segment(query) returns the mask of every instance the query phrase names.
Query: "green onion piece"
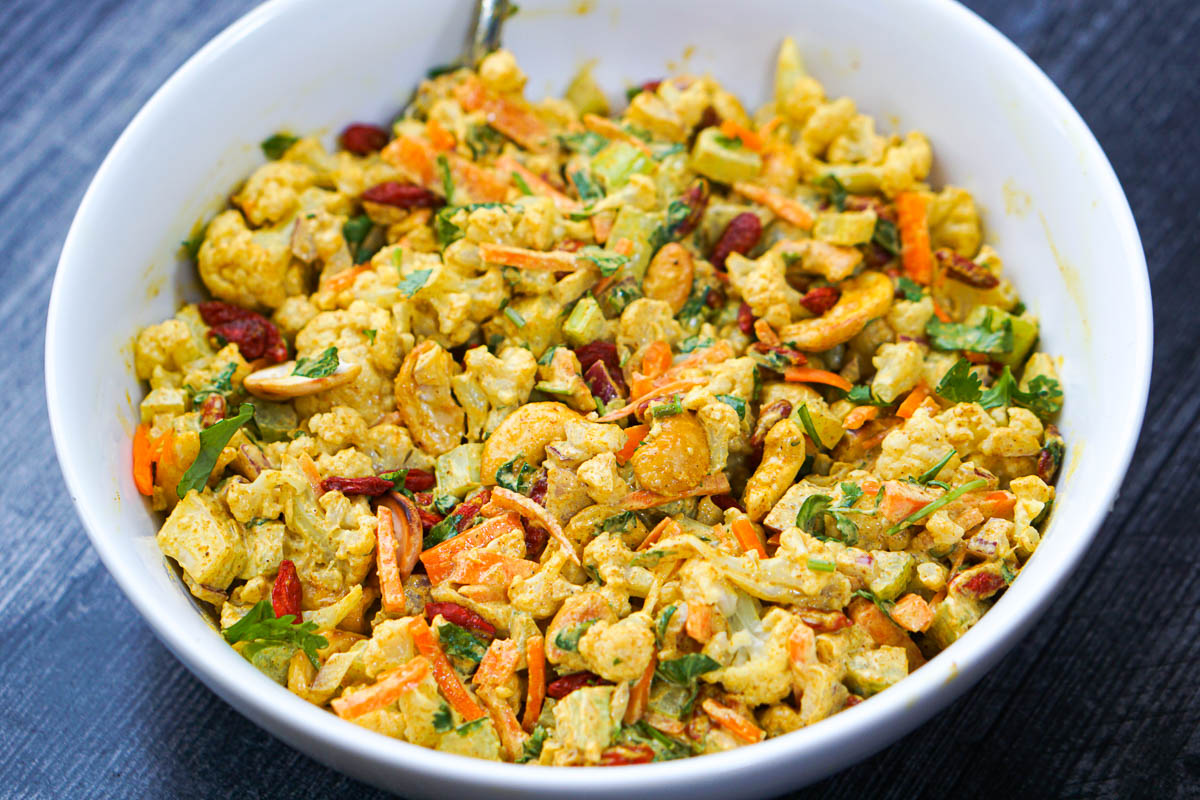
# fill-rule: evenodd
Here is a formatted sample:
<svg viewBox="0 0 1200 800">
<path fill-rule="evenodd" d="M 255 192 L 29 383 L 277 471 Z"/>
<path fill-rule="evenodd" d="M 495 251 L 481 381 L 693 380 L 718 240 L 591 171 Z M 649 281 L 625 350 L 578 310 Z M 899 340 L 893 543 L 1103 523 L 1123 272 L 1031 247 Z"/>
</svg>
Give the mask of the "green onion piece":
<svg viewBox="0 0 1200 800">
<path fill-rule="evenodd" d="M 828 560 L 810 557 L 807 561 L 808 568 L 813 571 L 828 572 L 833 572 L 837 569 L 834 562 Z"/>
<path fill-rule="evenodd" d="M 519 328 L 524 326 L 526 322 L 522 315 L 515 309 L 510 306 L 509 307 L 505 307 L 504 312 L 507 317 L 513 322 L 513 324 Z"/>
<path fill-rule="evenodd" d="M 806 433 L 818 448 L 825 448 L 817 433 L 806 403 L 802 403 L 796 412 L 803 426 Z"/>
<path fill-rule="evenodd" d="M 932 467 L 916 478 L 917 483 L 924 485 L 935 478 L 938 474 L 957 453 L 956 448 L 952 448 L 949 452 Z"/>
<path fill-rule="evenodd" d="M 987 485 L 987 481 L 983 479 L 977 479 L 948 492 L 902 520 L 887 531 L 887 535 L 891 535 L 900 531 L 952 502 L 967 493 L 982 488 Z"/>
</svg>

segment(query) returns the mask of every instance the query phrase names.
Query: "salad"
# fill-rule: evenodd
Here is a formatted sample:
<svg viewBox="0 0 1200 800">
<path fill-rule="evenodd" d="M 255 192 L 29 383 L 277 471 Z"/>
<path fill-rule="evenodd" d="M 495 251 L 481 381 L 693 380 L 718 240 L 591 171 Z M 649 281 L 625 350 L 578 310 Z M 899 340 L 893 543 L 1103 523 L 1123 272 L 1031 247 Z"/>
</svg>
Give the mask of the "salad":
<svg viewBox="0 0 1200 800">
<path fill-rule="evenodd" d="M 341 719 L 417 745 L 487 759 L 550 765 L 617 765 L 681 758 L 750 744 L 815 723 L 894 685 L 968 631 L 1017 577 L 1039 542 L 1065 446 L 1053 423 L 1063 402 L 1053 357 L 1037 350 L 1038 321 L 1018 299 L 967 190 L 928 184 L 933 152 L 924 134 L 884 135 L 850 98 L 828 98 L 789 38 L 779 51 L 773 99 L 752 115 L 712 78 L 684 75 L 634 86 L 620 114 L 585 69 L 560 98 L 529 103 L 514 55 L 497 50 L 476 69 L 435 70 L 392 125 L 350 124 L 331 153 L 316 139 L 276 134 L 261 144 L 267 158 L 187 247 L 211 296 L 138 333 L 134 367 L 149 387 L 131 448 L 134 483 L 164 519 L 156 541 L 232 647 L 270 678 Z"/>
</svg>

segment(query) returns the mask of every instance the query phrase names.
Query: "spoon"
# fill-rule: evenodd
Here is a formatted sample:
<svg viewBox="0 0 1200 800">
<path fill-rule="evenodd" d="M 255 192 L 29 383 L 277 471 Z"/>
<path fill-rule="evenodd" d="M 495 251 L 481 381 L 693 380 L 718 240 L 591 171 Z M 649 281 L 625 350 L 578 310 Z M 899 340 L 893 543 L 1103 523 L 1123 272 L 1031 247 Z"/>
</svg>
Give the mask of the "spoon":
<svg viewBox="0 0 1200 800">
<path fill-rule="evenodd" d="M 510 3 L 506 0 L 475 0 L 472 25 L 460 60 L 463 66 L 475 69 L 487 54 L 499 48 L 502 24 L 510 14 Z"/>
</svg>

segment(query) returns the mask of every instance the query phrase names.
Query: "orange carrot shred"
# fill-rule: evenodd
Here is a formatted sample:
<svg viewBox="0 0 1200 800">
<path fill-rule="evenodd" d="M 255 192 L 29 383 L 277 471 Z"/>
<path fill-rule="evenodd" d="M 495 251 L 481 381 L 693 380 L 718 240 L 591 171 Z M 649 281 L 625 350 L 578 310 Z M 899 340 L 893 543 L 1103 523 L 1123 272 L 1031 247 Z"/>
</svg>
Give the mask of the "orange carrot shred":
<svg viewBox="0 0 1200 800">
<path fill-rule="evenodd" d="M 685 631 L 692 638 L 701 643 L 706 643 L 713 635 L 712 622 L 712 608 L 710 604 L 687 602 L 687 618 L 685 624 Z"/>
<path fill-rule="evenodd" d="M 753 201 L 768 208 L 772 213 L 803 230 L 811 230 L 815 220 L 812 213 L 806 206 L 799 202 L 783 195 L 753 184 L 742 182 L 738 182 L 733 185 L 735 191 Z"/>
<path fill-rule="evenodd" d="M 895 205 L 901 242 L 901 253 L 902 263 L 905 273 L 909 278 L 922 285 L 930 284 L 933 274 L 933 260 L 928 225 L 926 203 L 922 195 L 915 192 L 900 192 L 895 199 Z"/>
<path fill-rule="evenodd" d="M 929 391 L 924 383 L 919 383 L 908 395 L 898 408 L 896 414 L 900 417 L 906 419 L 911 418 L 916 410 L 929 395 Z"/>
<path fill-rule="evenodd" d="M 702 701 L 702 708 L 716 723 L 731 733 L 747 742 L 754 743 L 761 741 L 765 736 L 763 729 L 733 710 L 709 698 Z"/>
<path fill-rule="evenodd" d="M 133 439 L 132 462 L 132 468 L 135 485 L 140 493 L 146 496 L 151 496 L 153 489 L 153 478 L 151 454 L 151 449 L 148 432 L 150 427 L 145 423 L 137 425 Z"/>
<path fill-rule="evenodd" d="M 430 662 L 426 657 L 417 656 L 403 665 L 384 674 L 372 685 L 336 699 L 331 702 L 332 709 L 341 717 L 346 719 L 355 717 L 384 708 L 418 683 L 429 673 Z"/>
<path fill-rule="evenodd" d="M 849 412 L 843 422 L 843 428 L 847 430 L 857 430 L 863 426 L 866 422 L 877 418 L 879 414 L 879 408 L 876 406 L 857 406 Z"/>
<path fill-rule="evenodd" d="M 947 323 L 952 321 L 952 318 L 948 312 L 938 304 L 935 302 L 933 305 L 935 316 L 942 322 Z"/>
<path fill-rule="evenodd" d="M 522 721 L 522 727 L 528 731 L 532 731 L 535 726 L 540 715 L 545 696 L 546 682 L 545 677 L 545 659 L 544 640 L 541 635 L 530 635 L 526 641 L 526 659 L 528 667 L 528 681 L 527 700 Z"/>
<path fill-rule="evenodd" d="M 642 424 L 631 426 L 625 429 L 626 439 L 625 445 L 618 451 L 614 454 L 619 465 L 624 466 L 629 460 L 638 446 L 644 439 L 649 431 L 649 425 Z"/>
<path fill-rule="evenodd" d="M 719 129 L 721 134 L 731 139 L 739 139 L 745 147 L 756 152 L 761 152 L 764 146 L 764 141 L 760 135 L 731 119 L 726 119 L 721 124 Z"/>
<path fill-rule="evenodd" d="M 377 554 L 377 569 L 383 610 L 389 613 L 403 613 L 407 604 L 404 592 L 397 551 L 392 512 L 387 505 L 380 504 L 377 508 L 376 550 Z"/>
<path fill-rule="evenodd" d="M 785 369 L 785 380 L 789 382 L 816 383 L 834 386 L 848 392 L 853 388 L 853 384 L 838 374 L 825 370 L 808 367 L 792 366 Z"/>
<path fill-rule="evenodd" d="M 434 149 L 441 151 L 448 151 L 454 149 L 455 145 L 455 137 L 443 127 L 439 123 L 436 118 L 430 117 L 426 125 L 426 132 Z"/>
<path fill-rule="evenodd" d="M 409 631 L 417 650 L 429 660 L 435 679 L 442 694 L 457 712 L 468 722 L 486 716 L 484 711 L 467 691 L 442 650 L 426 621 L 419 617 L 412 617 L 409 623 Z"/>
<path fill-rule="evenodd" d="M 495 639 L 490 644 L 473 677 L 473 682 L 479 686 L 497 686 L 502 684 L 515 673 L 520 656 L 520 651 L 516 642 L 511 639 Z"/>
<path fill-rule="evenodd" d="M 649 548 L 658 541 L 665 536 L 668 537 L 682 533 L 682 529 L 676 521 L 669 517 L 666 517 L 659 521 L 637 548 L 638 551 L 643 551 Z"/>
<path fill-rule="evenodd" d="M 651 686 L 657 664 L 657 657 L 652 650 L 650 659 L 643 673 L 631 689 L 628 703 L 623 721 L 627 725 L 632 725 L 639 721 L 648 706 Z"/>
<path fill-rule="evenodd" d="M 760 558 L 767 558 L 767 553 L 765 547 L 749 519 L 737 519 L 732 524 L 732 531 L 739 543 L 746 552 L 757 552 Z"/>
</svg>

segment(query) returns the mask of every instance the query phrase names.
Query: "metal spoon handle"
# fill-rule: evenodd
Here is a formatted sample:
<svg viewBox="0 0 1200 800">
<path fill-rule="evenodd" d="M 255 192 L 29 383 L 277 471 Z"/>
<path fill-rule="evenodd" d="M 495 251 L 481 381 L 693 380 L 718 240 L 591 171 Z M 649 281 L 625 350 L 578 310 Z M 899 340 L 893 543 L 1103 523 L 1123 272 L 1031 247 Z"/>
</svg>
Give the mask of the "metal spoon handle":
<svg viewBox="0 0 1200 800">
<path fill-rule="evenodd" d="M 509 12 L 509 0 L 476 0 L 470 34 L 463 53 L 464 66 L 476 68 L 481 60 L 489 53 L 499 48 L 502 25 Z"/>
</svg>

